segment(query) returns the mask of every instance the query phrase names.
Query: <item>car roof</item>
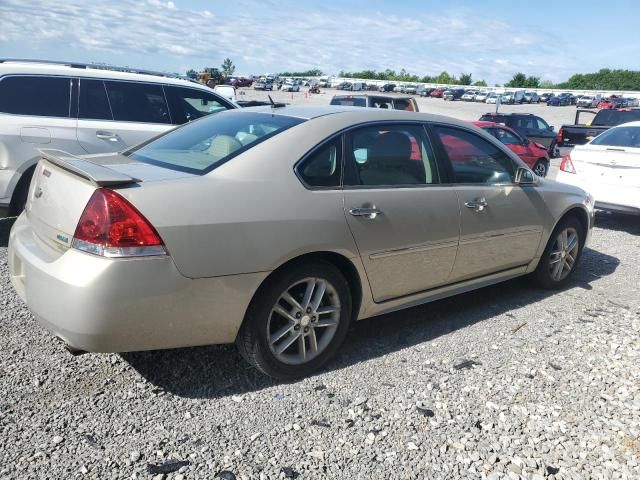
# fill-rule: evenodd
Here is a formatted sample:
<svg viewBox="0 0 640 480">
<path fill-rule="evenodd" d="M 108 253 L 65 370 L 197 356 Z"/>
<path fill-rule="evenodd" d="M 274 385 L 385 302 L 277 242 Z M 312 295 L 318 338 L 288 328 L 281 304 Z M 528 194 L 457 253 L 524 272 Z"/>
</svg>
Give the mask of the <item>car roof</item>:
<svg viewBox="0 0 640 480">
<path fill-rule="evenodd" d="M 0 76 L 7 75 L 45 75 L 123 80 L 152 83 L 158 83 L 192 87 L 212 91 L 209 87 L 198 82 L 169 73 L 154 72 L 123 67 L 124 68 L 95 64 L 87 64 L 68 62 L 50 62 L 34 60 L 9 60 L 0 59 Z"/>
<path fill-rule="evenodd" d="M 424 121 L 445 123 L 468 128 L 470 123 L 466 121 L 459 120 L 449 117 L 427 113 L 390 109 L 368 108 L 345 106 L 330 105 L 326 106 L 306 106 L 287 105 L 274 108 L 270 106 L 263 106 L 249 107 L 233 111 L 237 113 L 253 112 L 294 117 L 309 120 L 330 115 L 350 117 L 351 123 L 355 124 L 360 123 L 365 123 L 369 121 Z"/>
</svg>

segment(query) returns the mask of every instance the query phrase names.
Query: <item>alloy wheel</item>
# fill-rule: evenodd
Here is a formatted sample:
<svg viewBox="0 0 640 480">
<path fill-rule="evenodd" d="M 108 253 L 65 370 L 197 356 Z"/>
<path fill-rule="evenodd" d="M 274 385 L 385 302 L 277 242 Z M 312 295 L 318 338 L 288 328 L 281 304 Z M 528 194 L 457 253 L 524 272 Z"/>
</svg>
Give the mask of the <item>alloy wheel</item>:
<svg viewBox="0 0 640 480">
<path fill-rule="evenodd" d="M 561 231 L 556 238 L 552 247 L 549 259 L 549 269 L 552 280 L 559 282 L 566 278 L 571 272 L 578 256 L 580 245 L 579 237 L 577 231 L 572 227 L 568 227 Z"/>
<path fill-rule="evenodd" d="M 547 166 L 545 162 L 541 161 L 534 166 L 534 173 L 538 176 L 542 178 L 546 177 L 547 173 Z"/>
<path fill-rule="evenodd" d="M 279 361 L 291 365 L 299 365 L 309 362 L 322 353 L 329 345 L 335 334 L 340 321 L 340 299 L 336 289 L 330 282 L 322 278 L 305 278 L 288 287 L 286 291 L 281 294 L 271 311 L 267 325 L 267 337 L 270 350 Z"/>
</svg>

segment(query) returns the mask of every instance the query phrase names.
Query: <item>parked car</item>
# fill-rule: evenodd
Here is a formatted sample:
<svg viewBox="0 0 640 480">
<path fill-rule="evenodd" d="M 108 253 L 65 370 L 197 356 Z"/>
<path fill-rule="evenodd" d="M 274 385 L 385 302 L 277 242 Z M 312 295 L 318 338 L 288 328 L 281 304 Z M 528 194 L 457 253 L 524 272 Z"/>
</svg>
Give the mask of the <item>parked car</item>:
<svg viewBox="0 0 640 480">
<path fill-rule="evenodd" d="M 536 143 L 544 145 L 548 152 L 549 156 L 553 158 L 557 156 L 556 145 L 557 138 L 553 126 L 549 126 L 547 122 L 542 118 L 533 114 L 521 113 L 486 113 L 480 117 L 479 121 L 486 121 L 504 124 L 515 130 L 520 135 Z"/>
<path fill-rule="evenodd" d="M 42 151 L 26 209 L 11 230 L 8 251 L 9 274 L 13 287 L 41 324 L 76 353 L 149 350 L 235 342 L 243 356 L 262 372 L 284 380 L 312 374 L 336 354 L 354 321 L 449 296 L 528 274 L 544 288 L 561 288 L 570 281 L 594 222 L 591 198 L 579 188 L 538 178 L 518 157 L 495 138 L 468 123 L 440 116 L 376 109 L 277 106 L 240 109 L 205 118 L 120 154 L 77 159 L 62 152 Z M 420 157 L 412 159 L 415 144 Z"/>
<path fill-rule="evenodd" d="M 250 79 L 243 77 L 239 77 L 235 78 L 232 78 L 226 83 L 236 88 L 246 87 L 250 87 L 252 85 L 253 81 Z"/>
<path fill-rule="evenodd" d="M 254 90 L 267 90 L 272 91 L 274 87 L 274 85 L 272 81 L 262 79 L 253 83 L 253 86 Z"/>
<path fill-rule="evenodd" d="M 559 182 L 577 186 L 589 192 L 595 198 L 595 207 L 603 210 L 640 215 L 640 121 L 635 121 L 610 128 L 587 143 L 575 146 L 569 155 L 563 157 L 557 178 Z"/>
<path fill-rule="evenodd" d="M 570 93 L 564 92 L 547 100 L 547 106 L 567 106 L 572 104 L 572 99 Z"/>
<path fill-rule="evenodd" d="M 501 103 L 506 104 L 514 104 L 518 103 L 519 104 L 523 103 L 525 96 L 525 90 L 517 90 L 515 91 L 505 92 L 501 98 Z"/>
<path fill-rule="evenodd" d="M 632 97 L 628 97 L 630 98 L 626 98 L 627 104 L 626 106 L 630 108 L 640 107 L 640 100 L 639 102 L 638 98 Z"/>
<path fill-rule="evenodd" d="M 393 92 L 396 87 L 396 85 L 392 83 L 386 83 L 379 87 L 379 91 L 384 92 Z"/>
<path fill-rule="evenodd" d="M 549 169 L 550 160 L 547 149 L 544 145 L 534 142 L 520 135 L 514 130 L 504 125 L 496 123 L 483 121 L 471 122 L 486 131 L 508 147 L 512 151 L 521 158 L 524 162 L 530 168 L 540 177 L 546 177 Z"/>
<path fill-rule="evenodd" d="M 490 92 L 486 90 L 481 90 L 474 96 L 474 101 L 480 103 L 485 103 L 487 98 L 488 98 Z"/>
<path fill-rule="evenodd" d="M 444 93 L 446 89 L 441 87 L 437 87 L 439 88 L 436 88 L 431 92 L 429 96 L 435 98 L 442 98 Z"/>
<path fill-rule="evenodd" d="M 336 89 L 341 90 L 350 90 L 351 88 L 351 83 L 349 82 L 339 82 L 335 87 Z"/>
<path fill-rule="evenodd" d="M 465 93 L 464 89 L 459 88 L 457 89 L 450 89 L 445 91 L 442 96 L 443 100 L 447 100 L 451 101 L 460 100 L 464 94 Z"/>
<path fill-rule="evenodd" d="M 297 81 L 285 81 L 281 88 L 281 91 L 288 92 L 299 92 L 300 90 L 300 83 Z"/>
<path fill-rule="evenodd" d="M 466 90 L 461 97 L 461 100 L 466 101 L 474 101 L 476 96 L 478 92 L 478 90 Z"/>
<path fill-rule="evenodd" d="M 18 61 L 0 60 L 0 217 L 19 214 L 24 206 L 32 176 L 42 148 L 58 149 L 77 155 L 120 151 L 182 124 L 212 113 L 239 107 L 235 103 L 224 98 L 205 85 L 171 75 L 127 68 L 126 72 L 80 63 L 73 64 L 37 61 Z"/>
<path fill-rule="evenodd" d="M 598 104 L 601 99 L 601 94 L 595 95 L 583 95 L 578 100 L 576 104 L 578 108 L 595 108 Z"/>
<path fill-rule="evenodd" d="M 404 93 L 409 94 L 416 94 L 416 93 L 418 86 L 415 84 L 406 84 L 404 88 Z"/>
<path fill-rule="evenodd" d="M 395 97 L 379 95 L 337 95 L 332 98 L 330 105 L 366 107 L 412 111 L 419 112 L 417 103 L 413 97 Z"/>
<path fill-rule="evenodd" d="M 539 101 L 543 103 L 547 103 L 549 100 L 555 96 L 556 95 L 550 92 L 548 92 L 541 95 L 540 96 Z"/>
<path fill-rule="evenodd" d="M 416 91 L 416 94 L 423 97 L 428 97 L 434 89 L 434 88 L 423 86 L 425 85 L 419 85 Z"/>
<path fill-rule="evenodd" d="M 570 125 L 566 124 L 561 126 L 557 135 L 557 142 L 559 146 L 581 145 L 587 143 L 591 140 L 607 130 L 615 126 L 634 121 L 640 121 L 640 109 L 622 108 L 624 109 L 603 109 L 596 112 L 589 110 L 577 110 L 575 117 L 574 124 Z M 584 115 L 594 115 L 591 121 L 587 122 L 580 121 L 580 117 Z"/>
<path fill-rule="evenodd" d="M 496 104 L 498 100 L 499 96 L 500 98 L 502 94 L 499 94 L 495 92 L 489 92 L 487 95 L 485 102 L 485 103 L 490 104 Z"/>
<path fill-rule="evenodd" d="M 524 97 L 523 102 L 529 103 L 530 104 L 535 103 L 539 103 L 540 99 L 540 98 L 536 92 L 531 91 L 527 91 L 524 93 Z"/>
</svg>

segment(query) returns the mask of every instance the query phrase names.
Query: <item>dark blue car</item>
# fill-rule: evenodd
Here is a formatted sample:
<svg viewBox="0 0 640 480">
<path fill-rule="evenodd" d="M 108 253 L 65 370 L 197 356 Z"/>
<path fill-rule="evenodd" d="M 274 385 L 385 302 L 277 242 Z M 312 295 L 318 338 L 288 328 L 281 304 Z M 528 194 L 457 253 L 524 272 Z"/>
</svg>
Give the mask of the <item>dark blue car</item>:
<svg viewBox="0 0 640 480">
<path fill-rule="evenodd" d="M 550 98 L 547 102 L 547 106 L 566 106 L 572 104 L 572 95 L 566 92 Z"/>
</svg>

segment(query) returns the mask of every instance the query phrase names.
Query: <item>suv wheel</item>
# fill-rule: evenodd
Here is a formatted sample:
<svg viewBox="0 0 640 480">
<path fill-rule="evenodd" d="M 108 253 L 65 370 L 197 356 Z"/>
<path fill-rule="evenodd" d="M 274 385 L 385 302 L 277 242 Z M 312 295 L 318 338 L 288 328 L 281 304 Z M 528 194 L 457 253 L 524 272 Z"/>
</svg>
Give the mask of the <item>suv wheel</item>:
<svg viewBox="0 0 640 480">
<path fill-rule="evenodd" d="M 547 176 L 549 167 L 549 165 L 546 159 L 542 158 L 536 162 L 536 163 L 533 168 L 534 173 L 539 177 L 543 178 Z"/>
<path fill-rule="evenodd" d="M 336 267 L 324 261 L 312 261 L 293 265 L 280 273 L 259 291 L 249 307 L 236 341 L 239 351 L 246 360 L 267 375 L 280 379 L 292 379 L 309 375 L 319 368 L 332 357 L 345 338 L 351 318 L 351 294 L 346 280 Z"/>
<path fill-rule="evenodd" d="M 543 288 L 554 289 L 562 288 L 569 280 L 577 265 L 584 246 L 585 234 L 582 226 L 576 218 L 570 216 L 560 221 L 551 235 L 546 248 L 533 275 L 537 284 Z"/>
</svg>

